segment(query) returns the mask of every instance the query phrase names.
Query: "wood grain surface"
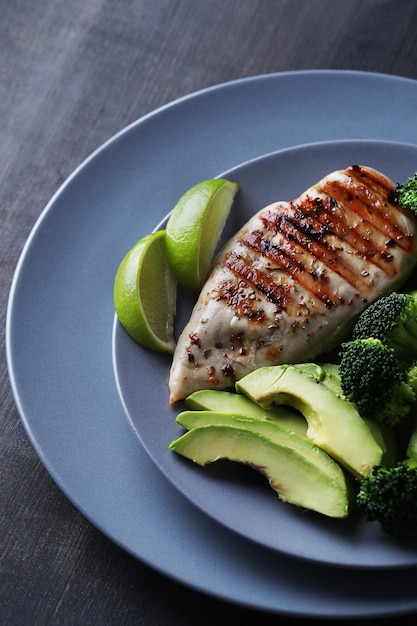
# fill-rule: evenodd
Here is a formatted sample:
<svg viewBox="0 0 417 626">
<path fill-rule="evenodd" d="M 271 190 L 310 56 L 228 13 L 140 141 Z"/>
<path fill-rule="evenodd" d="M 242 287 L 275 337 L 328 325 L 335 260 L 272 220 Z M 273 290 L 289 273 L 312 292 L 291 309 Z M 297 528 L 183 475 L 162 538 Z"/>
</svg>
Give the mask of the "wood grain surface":
<svg viewBox="0 0 417 626">
<path fill-rule="evenodd" d="M 27 236 L 50 197 L 80 162 L 121 128 L 159 106 L 201 88 L 242 77 L 271 72 L 306 69 L 348 69 L 373 71 L 417 78 L 417 4 L 408 0 L 139 0 L 0 0 L 0 319 L 2 331 L 0 339 L 0 623 L 9 625 L 54 624 L 206 625 L 218 622 L 233 624 L 299 624 L 301 620 L 257 613 L 201 595 L 163 576 L 123 552 L 90 524 L 66 499 L 44 469 L 24 432 L 12 396 L 6 367 L 4 330 L 7 300 L 15 266 Z M 381 624 L 416 624 L 417 615 L 377 621 Z"/>
</svg>

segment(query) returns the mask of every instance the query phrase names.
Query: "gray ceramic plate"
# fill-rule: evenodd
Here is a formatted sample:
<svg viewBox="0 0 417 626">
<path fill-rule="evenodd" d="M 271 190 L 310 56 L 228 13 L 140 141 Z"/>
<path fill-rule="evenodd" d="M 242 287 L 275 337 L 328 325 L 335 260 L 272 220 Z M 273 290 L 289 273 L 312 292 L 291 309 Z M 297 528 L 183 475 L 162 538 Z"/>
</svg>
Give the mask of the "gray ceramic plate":
<svg viewBox="0 0 417 626">
<path fill-rule="evenodd" d="M 118 383 L 123 402 L 132 423 L 146 449 L 167 477 L 193 502 L 211 516 L 231 529 L 270 548 L 277 549 L 290 555 L 339 566 L 394 567 L 417 566 L 417 541 L 402 541 L 394 540 L 356 514 L 344 521 L 326 518 L 280 502 L 264 480 L 257 479 L 246 468 L 224 463 L 211 465 L 203 470 L 168 450 L 169 442 L 185 431 L 175 423 L 175 415 L 186 407 L 180 404 L 173 409 L 168 404 L 167 386 L 170 358 L 148 352 L 137 346 L 117 323 L 115 330 L 115 360 Z M 282 151 L 257 159 L 226 172 L 222 175 L 239 183 L 240 189 L 227 225 L 224 241 L 259 209 L 277 200 L 291 200 L 328 173 L 357 163 L 371 166 L 385 173 L 395 181 L 404 181 L 417 170 L 417 146 L 389 142 L 355 141 L 321 143 Z M 182 301 L 177 327 L 180 331 L 189 317 L 190 302 L 187 297 L 186 304 Z"/>
<path fill-rule="evenodd" d="M 395 590 L 384 571 L 372 572 L 322 566 L 283 555 L 245 539 L 202 512 L 168 482 L 143 449 L 122 408 L 115 385 L 112 358 L 113 307 L 111 294 L 115 269 L 126 250 L 165 216 L 181 193 L 197 181 L 217 175 L 249 159 L 289 146 L 327 140 L 352 139 L 378 139 L 417 143 L 417 82 L 405 79 L 367 73 L 314 71 L 261 76 L 212 87 L 159 109 L 118 134 L 81 165 L 52 198 L 32 232 L 22 252 L 11 290 L 6 332 L 8 366 L 16 404 L 32 444 L 57 484 L 91 522 L 128 552 L 176 580 L 217 597 L 265 611 L 311 617 L 354 617 L 391 615 L 417 611 L 414 580 L 416 571 L 397 570 Z M 158 419 L 150 406 L 148 419 Z M 160 388 L 161 402 L 166 388 Z"/>
</svg>

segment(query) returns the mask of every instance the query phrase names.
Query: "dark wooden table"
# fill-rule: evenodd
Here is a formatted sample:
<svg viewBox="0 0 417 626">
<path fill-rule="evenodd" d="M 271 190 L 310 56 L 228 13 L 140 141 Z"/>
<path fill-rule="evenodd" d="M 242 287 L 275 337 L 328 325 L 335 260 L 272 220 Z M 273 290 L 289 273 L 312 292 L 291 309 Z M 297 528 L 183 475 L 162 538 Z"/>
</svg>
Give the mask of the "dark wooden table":
<svg viewBox="0 0 417 626">
<path fill-rule="evenodd" d="M 417 79 L 417 5 L 409 0 L 252 0 L 92 0 L 0 0 L 0 305 L 1 327 L 5 327 L 6 307 L 11 281 L 21 249 L 34 223 L 50 197 L 80 162 L 117 131 L 159 106 L 194 91 L 237 78 L 272 72 L 306 69 L 348 69 L 387 73 Z M 261 614 L 198 594 L 165 577 L 123 552 L 85 519 L 55 485 L 34 451 L 23 428 L 12 397 L 5 359 L 5 335 L 1 332 L 0 423 L 0 623 L 19 626 L 35 624 L 111 624 L 194 625 L 221 622 L 245 624 L 302 623 L 296 618 Z M 382 623 L 414 624 L 417 615 L 378 620 Z"/>
</svg>

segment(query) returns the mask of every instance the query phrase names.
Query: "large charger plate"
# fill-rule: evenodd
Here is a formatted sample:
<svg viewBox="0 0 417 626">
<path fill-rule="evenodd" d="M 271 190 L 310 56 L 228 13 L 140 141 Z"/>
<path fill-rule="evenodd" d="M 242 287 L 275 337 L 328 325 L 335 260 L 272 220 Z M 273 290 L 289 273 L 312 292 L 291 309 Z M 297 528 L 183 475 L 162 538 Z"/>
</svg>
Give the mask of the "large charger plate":
<svg viewBox="0 0 417 626">
<path fill-rule="evenodd" d="M 240 466 L 222 463 L 211 465 L 204 470 L 173 453 L 167 445 L 185 431 L 175 423 L 175 416 L 187 407 L 182 402 L 170 408 L 168 387 L 169 369 L 172 358 L 144 350 L 134 343 L 116 320 L 114 346 L 115 370 L 122 401 L 128 415 L 145 448 L 169 480 L 197 506 L 227 527 L 261 544 L 297 557 L 337 566 L 352 567 L 402 567 L 417 566 L 417 541 L 392 538 L 381 532 L 375 523 L 371 525 L 356 513 L 347 520 L 335 520 L 277 501 L 276 494 L 262 481 Z M 375 141 L 338 141 L 320 143 L 288 149 L 258 158 L 225 172 L 221 176 L 237 182 L 240 188 L 221 242 L 225 242 L 259 209 L 277 200 L 291 200 L 331 171 L 355 164 L 365 164 L 384 172 L 395 181 L 404 181 L 417 170 L 417 146 L 399 143 Z M 177 330 L 181 331 L 188 319 L 194 300 L 180 291 Z M 408 284 L 413 287 L 413 275 Z M 327 343 L 323 337 L 323 351 Z"/>
<path fill-rule="evenodd" d="M 180 494 L 150 460 L 127 419 L 117 393 L 112 364 L 112 330 L 114 313 L 111 295 L 115 268 L 126 250 L 161 219 L 183 191 L 201 179 L 215 176 L 245 161 L 282 148 L 323 140 L 364 139 L 417 143 L 417 83 L 403 78 L 359 72 L 312 71 L 266 75 L 234 81 L 198 92 L 155 111 L 119 133 L 84 162 L 55 194 L 41 215 L 23 249 L 10 292 L 6 330 L 6 346 L 11 385 L 21 419 L 35 450 L 58 485 L 80 511 L 119 546 L 159 571 L 200 591 L 254 608 L 283 614 L 314 617 L 352 617 L 397 615 L 417 611 L 413 569 L 398 569 L 394 589 L 384 570 L 334 568 L 287 556 L 245 539 L 216 522 Z"/>
</svg>

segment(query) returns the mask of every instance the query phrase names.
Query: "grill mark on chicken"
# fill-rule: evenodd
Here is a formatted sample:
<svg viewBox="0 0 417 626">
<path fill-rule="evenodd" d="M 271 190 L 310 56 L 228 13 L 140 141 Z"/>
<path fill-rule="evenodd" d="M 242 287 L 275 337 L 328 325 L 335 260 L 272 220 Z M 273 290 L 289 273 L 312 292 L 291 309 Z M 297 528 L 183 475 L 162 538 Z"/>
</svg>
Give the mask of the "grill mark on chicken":
<svg viewBox="0 0 417 626">
<path fill-rule="evenodd" d="M 334 297 L 329 288 L 329 273 L 334 273 L 360 290 L 364 290 L 368 283 L 367 272 L 358 275 L 357 268 L 341 261 L 338 249 L 345 250 L 347 242 L 351 247 L 352 253 L 361 254 L 391 277 L 395 276 L 396 270 L 390 250 L 393 241 L 403 242 L 409 240 L 387 211 L 387 204 L 392 191 L 382 180 L 373 178 L 373 190 L 357 183 L 356 175 L 366 178 L 365 173 L 360 167 L 351 167 L 350 176 L 340 180 L 325 180 L 321 185 L 317 185 L 318 196 L 314 198 L 305 195 L 300 199 L 287 205 L 277 205 L 276 210 L 268 209 L 259 216 L 266 231 L 251 231 L 243 234 L 239 242 L 275 265 L 264 270 L 252 268 L 246 260 L 233 253 L 226 258 L 226 266 L 237 276 L 247 281 L 270 301 L 279 305 L 278 310 L 283 310 L 281 293 L 276 292 L 280 286 L 276 284 L 270 274 L 271 271 L 282 270 L 328 308 L 344 303 L 342 298 Z M 256 318 L 260 321 L 248 299 L 241 295 L 237 301 L 235 292 L 231 298 L 229 286 L 229 296 L 224 298 L 239 315 L 243 313 L 251 320 Z M 313 269 L 316 258 L 323 263 L 319 273 Z M 280 241 L 271 239 L 278 236 Z M 332 244 L 327 240 L 331 235 Z"/>
<path fill-rule="evenodd" d="M 352 231 L 357 233 L 362 238 L 364 245 L 364 253 L 375 254 L 378 250 L 379 246 L 373 243 L 369 235 L 371 230 L 373 235 L 380 233 L 387 239 L 392 239 L 398 243 L 401 247 L 407 249 L 408 245 L 404 233 L 397 224 L 392 224 L 392 212 L 382 208 L 378 198 L 370 196 L 369 192 L 356 186 L 347 190 L 342 181 L 328 181 L 320 190 L 323 194 L 327 194 L 328 198 L 330 202 L 335 202 L 347 212 L 347 216 L 351 215 L 356 217 L 356 223 L 350 227 Z"/>
<path fill-rule="evenodd" d="M 372 229 L 372 235 L 380 233 L 387 240 L 392 240 L 404 250 L 410 252 L 414 246 L 407 233 L 402 227 L 402 212 L 388 200 L 394 189 L 382 184 L 378 189 L 371 189 L 351 176 L 345 181 L 330 179 L 324 180 L 318 189 L 349 211 L 355 214 L 362 220 L 358 224 L 363 230 Z M 372 243 L 368 236 L 368 244 Z M 378 251 L 378 245 L 373 246 Z"/>
<path fill-rule="evenodd" d="M 395 245 L 396 241 L 386 233 L 382 233 L 371 224 L 366 222 L 358 213 L 353 206 L 342 197 L 338 197 L 336 186 L 332 186 L 329 195 L 318 195 L 313 198 L 303 198 L 302 205 L 306 211 L 310 203 L 310 210 L 318 209 L 318 220 L 329 227 L 336 238 L 340 239 L 339 245 L 344 249 L 348 245 L 354 253 L 359 254 L 384 271 L 388 276 L 393 277 L 397 270 L 392 264 L 391 248 Z M 333 247 L 337 248 L 338 244 L 336 242 Z"/>
<path fill-rule="evenodd" d="M 352 165 L 345 170 L 347 174 L 356 180 L 365 185 L 380 198 L 381 202 L 390 205 L 390 209 L 392 216 L 396 215 L 397 220 L 401 213 L 406 219 L 408 215 L 408 210 L 400 206 L 397 201 L 395 193 L 396 187 L 393 183 L 382 174 L 376 170 L 358 165 Z"/>
<path fill-rule="evenodd" d="M 216 291 L 218 292 L 218 299 L 224 301 L 226 305 L 230 308 L 240 317 L 246 317 L 250 323 L 261 324 L 265 321 L 265 311 L 258 306 L 258 299 L 253 295 L 249 295 L 247 282 L 241 281 L 236 281 L 228 280 L 221 283 Z M 236 259 L 231 259 L 231 265 L 236 260 L 236 266 L 240 264 Z"/>
<path fill-rule="evenodd" d="M 349 258 L 345 258 L 343 263 L 340 263 L 340 254 L 338 254 L 338 247 L 335 242 L 329 243 L 327 235 L 332 235 L 333 231 L 330 227 L 320 223 L 318 219 L 313 219 L 291 202 L 284 215 L 268 209 L 259 217 L 268 229 L 273 229 L 274 233 L 285 233 L 287 238 L 294 246 L 298 245 L 303 249 L 330 267 L 336 273 L 349 283 L 364 287 L 367 283 L 367 276 L 358 275 L 356 263 L 349 262 Z M 316 207 L 313 212 L 318 213 L 320 208 Z"/>
<path fill-rule="evenodd" d="M 265 296 L 271 302 L 277 306 L 281 310 L 285 308 L 287 300 L 287 296 L 282 286 L 274 281 L 269 274 L 256 268 L 248 261 L 234 252 L 232 252 L 225 260 L 226 266 L 237 276 L 242 278 Z"/>
<path fill-rule="evenodd" d="M 313 267 L 308 268 L 306 262 L 307 258 L 307 254 L 300 249 L 302 253 L 298 259 L 294 244 L 285 242 L 283 237 L 281 245 L 264 238 L 261 232 L 252 231 L 245 234 L 240 240 L 241 243 L 251 248 L 254 252 L 267 258 L 274 265 L 266 268 L 269 275 L 269 281 L 272 281 L 271 275 L 274 271 L 279 270 L 283 271 L 297 283 L 310 292 L 311 296 L 322 302 L 328 309 L 340 302 L 338 298 L 332 298 L 327 284 L 328 278 L 324 271 L 316 272 Z"/>
</svg>

